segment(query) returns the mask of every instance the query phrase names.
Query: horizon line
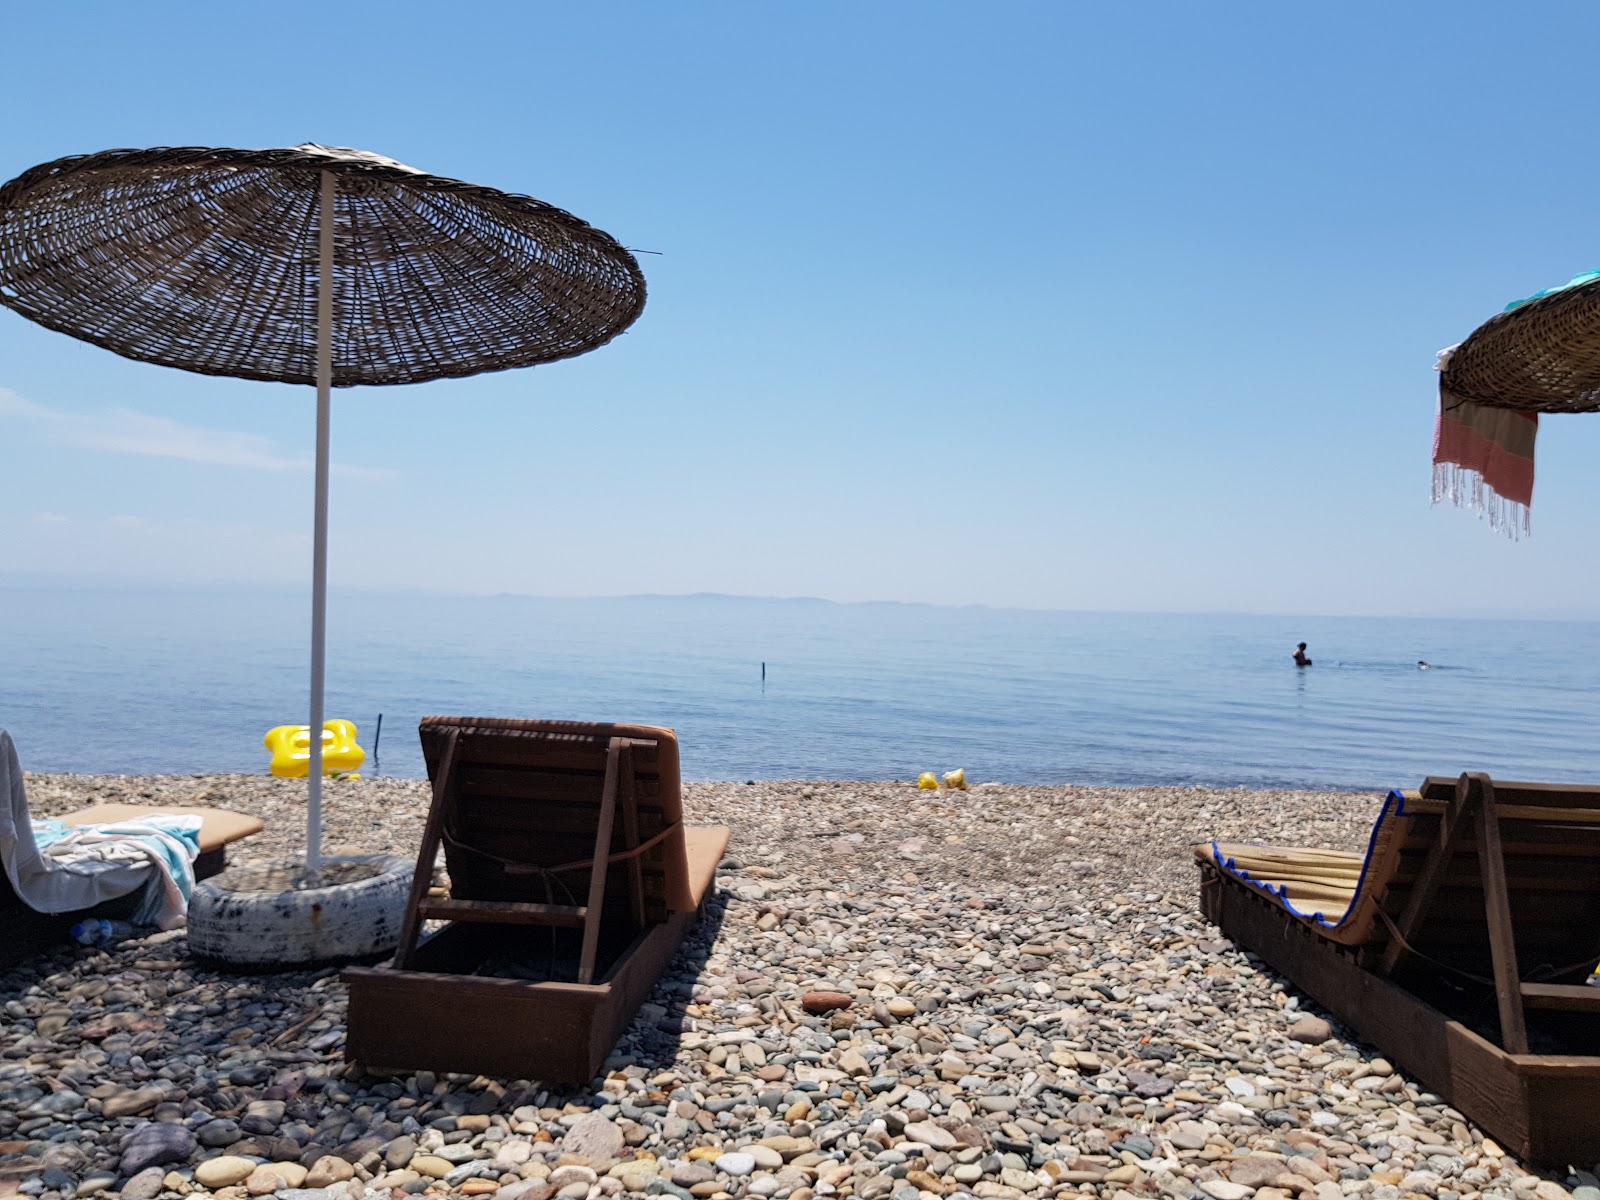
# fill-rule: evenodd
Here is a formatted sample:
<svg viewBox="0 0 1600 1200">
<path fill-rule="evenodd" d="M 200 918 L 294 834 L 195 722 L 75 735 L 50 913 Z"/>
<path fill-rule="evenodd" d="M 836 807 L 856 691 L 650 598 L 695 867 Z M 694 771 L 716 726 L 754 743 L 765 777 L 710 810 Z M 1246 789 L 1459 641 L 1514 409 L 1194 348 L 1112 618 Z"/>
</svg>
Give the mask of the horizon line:
<svg viewBox="0 0 1600 1200">
<path fill-rule="evenodd" d="M 835 607 L 910 607 L 954 611 L 982 611 L 1000 613 L 1116 616 L 1201 616 L 1275 618 L 1302 621 L 1329 620 L 1425 620 L 1526 621 L 1548 623 L 1585 624 L 1600 622 L 1600 613 L 1512 611 L 1405 613 L 1303 613 L 1225 608 L 1163 609 L 1061 608 L 981 602 L 950 602 L 892 599 L 839 599 L 819 596 L 754 594 L 710 591 L 556 595 L 507 591 L 488 592 L 452 591 L 413 587 L 330 584 L 330 591 L 379 596 L 416 597 L 473 601 L 500 600 L 564 603 L 719 600 L 749 603 L 825 605 Z M 277 594 L 310 591 L 305 585 L 283 581 L 217 580 L 186 582 L 146 576 L 0 571 L 0 590 L 11 585 L 90 587 L 113 591 L 120 586 L 136 590 L 180 592 L 231 591 Z"/>
</svg>

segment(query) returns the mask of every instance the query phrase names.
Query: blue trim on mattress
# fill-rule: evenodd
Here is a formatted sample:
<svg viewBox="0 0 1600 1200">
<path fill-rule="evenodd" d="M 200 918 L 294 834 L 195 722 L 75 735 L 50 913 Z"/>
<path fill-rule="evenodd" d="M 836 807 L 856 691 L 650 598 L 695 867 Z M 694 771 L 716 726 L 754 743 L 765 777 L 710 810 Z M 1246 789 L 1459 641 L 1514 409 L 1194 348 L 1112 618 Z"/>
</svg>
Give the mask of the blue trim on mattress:
<svg viewBox="0 0 1600 1200">
<path fill-rule="evenodd" d="M 1378 834 L 1387 820 L 1412 816 L 1405 808 L 1405 798 L 1399 790 L 1390 790 L 1371 831 L 1356 886 L 1345 912 L 1337 922 L 1328 922 L 1321 912 L 1302 912 L 1289 901 L 1286 885 L 1273 886 L 1269 881 L 1253 879 L 1247 870 L 1239 867 L 1233 858 L 1224 858 L 1215 839 L 1211 842 L 1213 862 L 1228 873 L 1254 889 L 1265 893 L 1293 915 L 1329 930 L 1338 929 L 1347 921 L 1363 891 L 1371 865 Z"/>
</svg>

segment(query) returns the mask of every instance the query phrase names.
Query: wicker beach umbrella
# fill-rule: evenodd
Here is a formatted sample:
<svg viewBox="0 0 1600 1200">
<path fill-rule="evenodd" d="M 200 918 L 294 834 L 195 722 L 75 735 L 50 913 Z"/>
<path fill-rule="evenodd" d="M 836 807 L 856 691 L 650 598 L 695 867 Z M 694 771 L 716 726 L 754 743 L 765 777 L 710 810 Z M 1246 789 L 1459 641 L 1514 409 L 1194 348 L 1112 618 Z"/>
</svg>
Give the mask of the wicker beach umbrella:
<svg viewBox="0 0 1600 1200">
<path fill-rule="evenodd" d="M 138 360 L 201 373 L 317 386 L 310 727 L 319 732 L 323 722 L 330 388 L 411 383 L 556 361 L 594 350 L 625 330 L 642 311 L 646 286 L 635 258 L 609 235 L 542 201 L 430 175 L 372 153 L 317 145 L 265 150 L 190 148 L 115 150 L 43 163 L 0 187 L 0 303 L 45 326 Z M 311 737 L 307 866 L 320 867 L 321 741 Z"/>
<path fill-rule="evenodd" d="M 1439 353 L 1440 407 L 1434 447 L 1434 502 L 1445 498 L 1487 514 L 1492 527 L 1513 534 L 1528 531 L 1533 479 L 1534 446 L 1540 414 L 1600 412 L 1600 272 L 1591 272 L 1512 303 L 1475 330 L 1462 342 Z"/>
</svg>

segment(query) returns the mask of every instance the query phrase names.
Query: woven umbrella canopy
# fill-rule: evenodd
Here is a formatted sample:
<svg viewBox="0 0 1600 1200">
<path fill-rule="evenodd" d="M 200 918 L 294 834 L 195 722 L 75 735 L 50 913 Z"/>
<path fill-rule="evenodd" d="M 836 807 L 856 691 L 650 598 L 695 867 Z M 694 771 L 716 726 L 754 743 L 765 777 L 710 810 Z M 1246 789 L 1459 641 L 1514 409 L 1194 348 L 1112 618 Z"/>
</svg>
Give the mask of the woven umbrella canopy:
<svg viewBox="0 0 1600 1200">
<path fill-rule="evenodd" d="M 1440 407 L 1434 447 L 1434 501 L 1446 498 L 1488 514 L 1492 527 L 1513 534 L 1527 531 L 1532 492 L 1534 447 L 1540 414 L 1600 412 L 1600 272 L 1591 272 L 1508 305 L 1457 345 L 1439 353 Z"/>
<path fill-rule="evenodd" d="M 1515 303 L 1489 319 L 1453 349 L 1441 372 L 1441 386 L 1455 397 L 1498 408 L 1531 413 L 1600 412 L 1600 273 L 1592 273 Z"/>
<path fill-rule="evenodd" d="M 0 187 L 0 302 L 31 320 L 134 359 L 206 374 L 317 386 L 310 729 L 323 727 L 330 388 L 411 383 L 557 361 L 596 349 L 627 329 L 644 308 L 645 284 L 635 257 L 605 233 L 542 201 L 423 173 L 377 154 L 305 144 L 281 149 L 156 148 L 115 150 L 46 162 Z M 320 866 L 321 739 L 310 737 L 307 869 Z"/>
</svg>

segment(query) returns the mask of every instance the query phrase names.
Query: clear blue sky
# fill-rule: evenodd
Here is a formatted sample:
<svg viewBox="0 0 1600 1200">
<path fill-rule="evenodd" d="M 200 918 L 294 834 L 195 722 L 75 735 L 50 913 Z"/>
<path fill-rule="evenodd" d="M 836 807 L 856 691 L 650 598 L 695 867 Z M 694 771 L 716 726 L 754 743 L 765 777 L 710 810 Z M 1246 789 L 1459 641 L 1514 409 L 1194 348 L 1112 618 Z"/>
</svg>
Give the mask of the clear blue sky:
<svg viewBox="0 0 1600 1200">
<path fill-rule="evenodd" d="M 338 585 L 571 595 L 700 591 L 1075 608 L 1360 613 L 1600 613 L 1599 417 L 1548 420 L 1541 435 L 1531 541 L 1512 545 L 1464 512 L 1427 504 L 1435 354 L 1512 299 L 1600 265 L 1600 171 L 1593 159 L 1593 56 L 1600 11 L 1590 4 L 717 4 L 398 3 L 9 5 L 0 179 L 61 155 L 121 146 L 339 144 L 371 149 L 420 168 L 545 198 L 642 249 L 651 300 L 632 333 L 588 357 L 531 371 L 335 395 L 332 579 Z M 0 312 L 0 560 L 10 572 L 289 582 L 309 575 L 311 390 L 206 378 L 129 362 Z"/>
</svg>

